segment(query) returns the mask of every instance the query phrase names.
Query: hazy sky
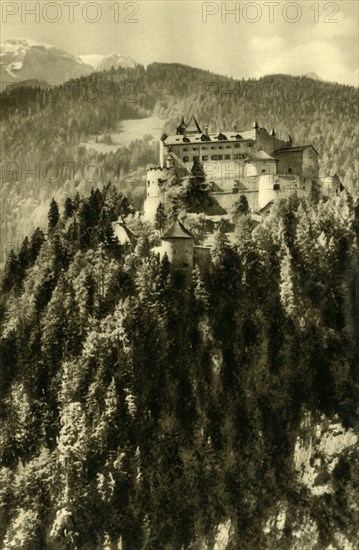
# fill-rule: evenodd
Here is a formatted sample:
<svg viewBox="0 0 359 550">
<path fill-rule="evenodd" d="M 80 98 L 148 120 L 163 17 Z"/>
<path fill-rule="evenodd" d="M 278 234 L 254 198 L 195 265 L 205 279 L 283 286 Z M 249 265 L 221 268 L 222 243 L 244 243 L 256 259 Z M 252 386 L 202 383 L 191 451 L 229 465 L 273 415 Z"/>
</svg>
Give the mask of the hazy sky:
<svg viewBox="0 0 359 550">
<path fill-rule="evenodd" d="M 358 0 L 330 2 L 326 1 L 302 0 L 295 2 L 280 1 L 234 2 L 191 0 L 150 0 L 122 2 L 113 0 L 57 2 L 58 8 L 50 1 L 9 2 L 2 0 L 2 10 L 1 39 L 24 37 L 56 45 L 76 55 L 85 54 L 107 54 L 115 52 L 130 56 L 138 62 L 146 65 L 154 61 L 183 63 L 236 77 L 259 76 L 270 73 L 304 74 L 314 72 L 324 79 L 358 85 Z M 38 10 L 37 22 L 34 15 L 25 12 L 32 9 Z"/>
</svg>

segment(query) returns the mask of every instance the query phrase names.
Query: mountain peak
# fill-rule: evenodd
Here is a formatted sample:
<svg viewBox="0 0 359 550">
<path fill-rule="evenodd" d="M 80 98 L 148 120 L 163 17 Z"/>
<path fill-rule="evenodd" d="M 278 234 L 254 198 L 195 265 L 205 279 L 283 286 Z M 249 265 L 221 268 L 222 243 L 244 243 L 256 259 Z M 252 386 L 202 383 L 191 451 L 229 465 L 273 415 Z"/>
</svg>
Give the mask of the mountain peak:
<svg viewBox="0 0 359 550">
<path fill-rule="evenodd" d="M 137 64 L 133 59 L 114 52 L 109 55 L 101 55 L 97 54 L 91 55 L 76 56 L 56 46 L 23 37 L 7 39 L 1 43 L 0 64 L 2 85 L 29 80 L 45 81 L 52 84 L 60 84 L 68 80 L 85 76 L 95 71 L 109 70 L 113 67 L 134 68 Z"/>
<path fill-rule="evenodd" d="M 80 58 L 83 62 L 91 66 L 95 71 L 108 70 L 112 68 L 112 67 L 117 68 L 119 67 L 124 68 L 134 68 L 137 64 L 132 58 L 128 56 L 124 56 L 116 52 L 114 52 L 108 55 L 101 55 L 95 54 L 81 55 Z"/>
</svg>

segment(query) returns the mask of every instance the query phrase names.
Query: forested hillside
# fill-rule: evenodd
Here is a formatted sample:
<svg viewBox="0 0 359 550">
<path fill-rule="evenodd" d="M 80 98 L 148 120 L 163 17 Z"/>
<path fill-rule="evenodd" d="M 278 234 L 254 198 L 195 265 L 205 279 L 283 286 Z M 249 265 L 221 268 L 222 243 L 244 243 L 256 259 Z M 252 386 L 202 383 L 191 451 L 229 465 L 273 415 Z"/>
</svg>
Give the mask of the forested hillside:
<svg viewBox="0 0 359 550">
<path fill-rule="evenodd" d="M 75 192 L 88 193 L 93 185 L 101 186 L 103 182 L 114 181 L 120 190 L 133 198 L 136 207 L 140 209 L 144 190 L 141 174 L 147 164 L 158 160 L 157 148 L 145 138 L 107 155 L 80 145 L 91 135 L 109 134 L 116 129 L 121 120 L 141 118 L 155 113 L 165 119 L 165 129 L 172 131 L 183 114 L 187 117 L 194 113 L 202 124 L 215 129 L 231 128 L 234 123 L 243 128 L 248 127 L 255 119 L 268 128 L 275 127 L 277 134 L 286 137 L 289 132 L 294 138 L 294 143 L 312 143 L 320 154 L 321 174 L 338 172 L 347 189 L 358 191 L 357 173 L 358 151 L 357 135 L 358 105 L 358 90 L 352 87 L 313 80 L 309 78 L 278 75 L 265 77 L 258 80 L 239 81 L 182 65 L 154 63 L 146 68 L 137 65 L 134 69 L 120 69 L 96 73 L 51 89 L 45 86 L 8 89 L 0 95 L 2 159 L 2 241 L 14 242 L 24 237 L 45 219 L 51 197 L 55 195 L 59 203 L 63 204 L 67 195 Z"/>
<path fill-rule="evenodd" d="M 236 230 L 242 234 L 238 248 L 231 248 L 219 230 L 207 273 L 194 270 L 189 288 L 149 251 L 158 236 L 139 221 L 132 228 L 136 236 L 134 247 L 121 247 L 112 232 L 111 221 L 132 211 L 130 202 L 111 185 L 103 190 L 66 200 L 64 209 L 52 201 L 46 231 L 37 229 L 8 260 L 2 282 L 0 352 L 2 359 L 0 422 L 0 546 L 6 550 L 147 549 L 190 549 L 269 550 L 357 548 L 359 518 L 357 505 L 359 464 L 355 444 L 338 448 L 331 469 L 319 453 L 312 457 L 317 476 L 313 487 L 308 486 L 296 466 L 295 455 L 299 438 L 319 440 L 315 424 L 334 422 L 355 441 L 358 423 L 359 312 L 358 295 L 359 204 L 346 194 L 312 204 L 292 199 L 278 202 L 267 219 L 255 229 L 249 215 L 239 215 Z"/>
</svg>

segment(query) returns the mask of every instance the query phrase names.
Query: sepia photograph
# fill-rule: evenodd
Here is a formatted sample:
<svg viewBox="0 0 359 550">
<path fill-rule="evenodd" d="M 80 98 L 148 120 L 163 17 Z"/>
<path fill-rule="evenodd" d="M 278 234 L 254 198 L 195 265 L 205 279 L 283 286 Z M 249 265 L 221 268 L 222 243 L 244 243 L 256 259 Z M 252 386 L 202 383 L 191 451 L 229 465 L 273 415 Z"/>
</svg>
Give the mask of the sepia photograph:
<svg viewBox="0 0 359 550">
<path fill-rule="evenodd" d="M 359 550 L 359 0 L 239 0 L 1 0 L 0 11 L 0 550 Z"/>
</svg>

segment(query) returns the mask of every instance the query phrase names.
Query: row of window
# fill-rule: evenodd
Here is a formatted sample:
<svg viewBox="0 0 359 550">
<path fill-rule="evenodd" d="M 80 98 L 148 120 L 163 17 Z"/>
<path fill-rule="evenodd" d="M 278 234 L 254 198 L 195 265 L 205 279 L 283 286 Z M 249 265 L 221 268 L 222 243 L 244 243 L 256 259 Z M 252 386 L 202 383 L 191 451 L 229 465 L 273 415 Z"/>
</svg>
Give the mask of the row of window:
<svg viewBox="0 0 359 550">
<path fill-rule="evenodd" d="M 229 154 L 220 154 L 218 155 L 211 155 L 210 159 L 213 160 L 231 160 L 232 158 L 236 160 L 246 158 L 246 155 L 242 154 L 234 154 L 233 157 Z M 208 155 L 203 155 L 200 159 L 204 162 L 209 160 L 209 156 Z M 189 162 L 190 158 L 189 156 L 183 156 L 183 161 L 185 162 Z M 198 156 L 191 157 L 193 161 L 198 160 Z"/>
<path fill-rule="evenodd" d="M 237 148 L 241 148 L 241 144 L 240 143 L 236 143 L 232 146 L 211 146 L 213 147 L 201 146 L 200 149 L 202 150 L 206 150 L 210 149 L 214 150 L 219 149 L 219 150 Z M 250 142 L 246 144 L 243 143 L 242 145 L 247 147 L 248 148 L 253 147 L 254 143 Z M 187 147 L 184 147 L 183 150 L 185 152 L 189 152 L 191 149 Z M 168 147 L 168 152 L 173 152 L 173 148 Z M 198 148 L 199 147 L 193 147 L 192 150 L 197 152 Z"/>
</svg>

